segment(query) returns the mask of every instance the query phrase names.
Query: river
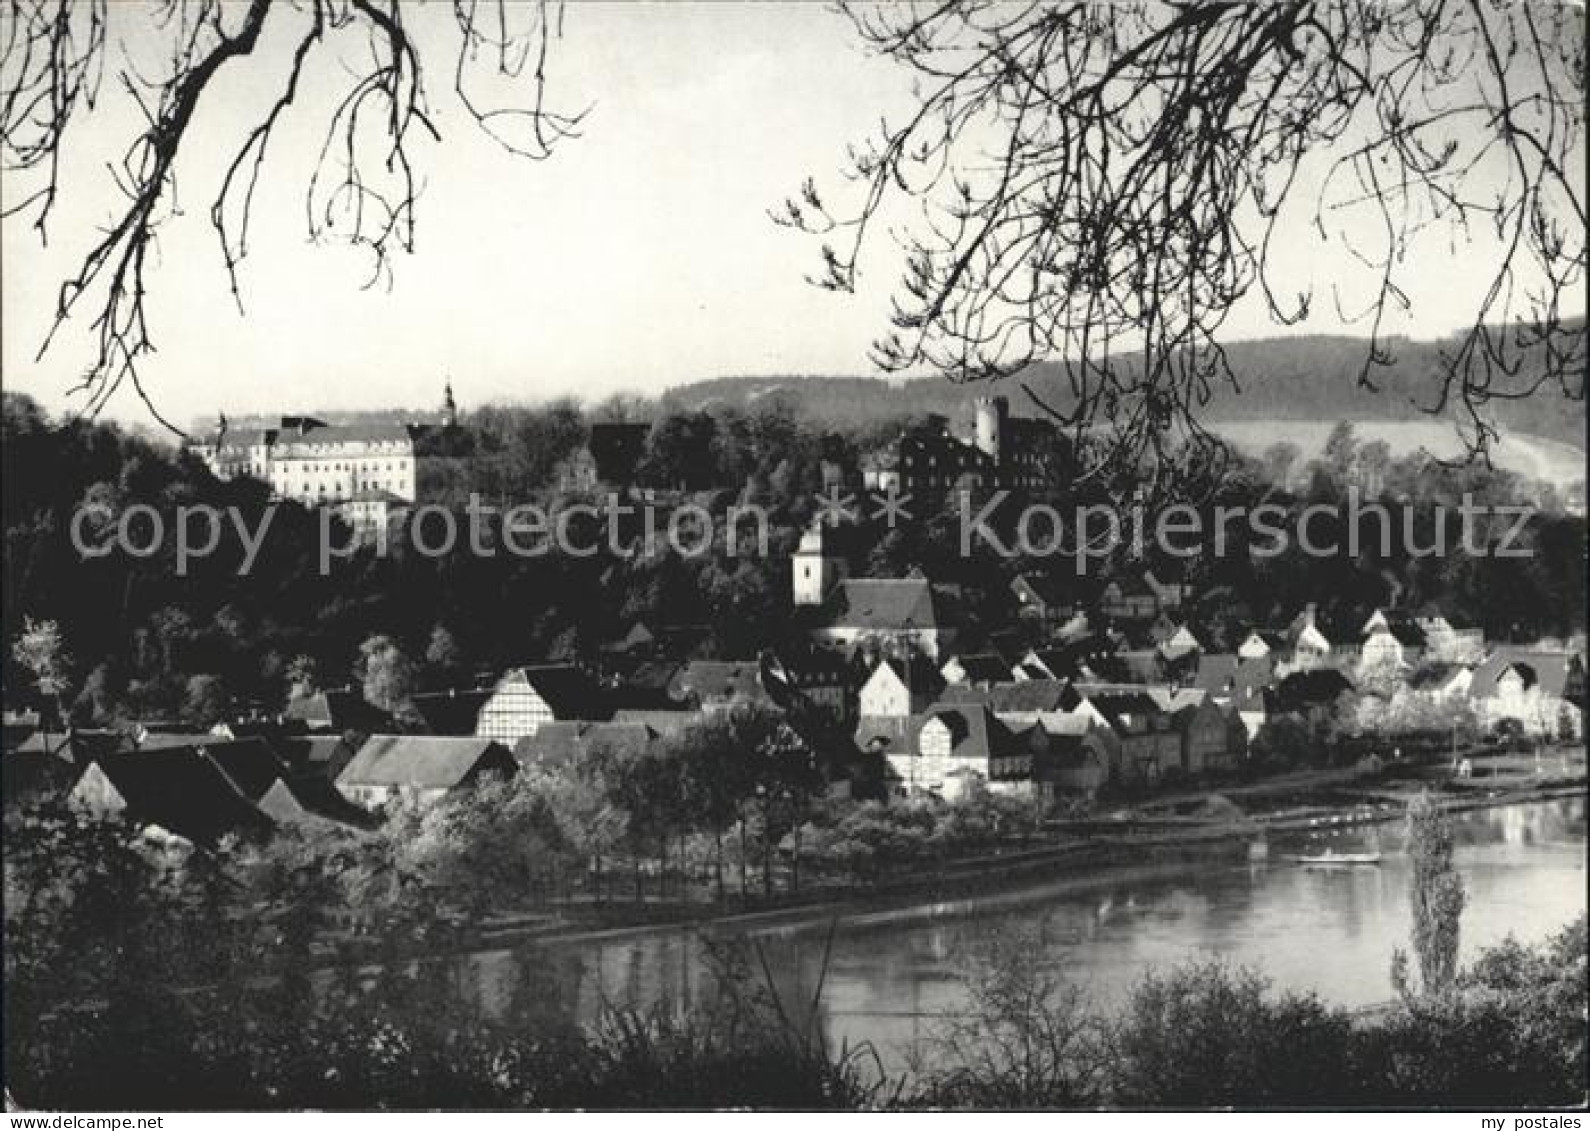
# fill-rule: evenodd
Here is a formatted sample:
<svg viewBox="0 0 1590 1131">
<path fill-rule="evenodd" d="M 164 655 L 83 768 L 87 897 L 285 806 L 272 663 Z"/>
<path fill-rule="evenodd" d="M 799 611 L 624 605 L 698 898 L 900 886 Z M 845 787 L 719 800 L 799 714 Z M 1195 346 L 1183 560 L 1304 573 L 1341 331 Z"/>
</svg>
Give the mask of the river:
<svg viewBox="0 0 1590 1131">
<path fill-rule="evenodd" d="M 1208 956 L 1259 969 L 1279 988 L 1313 991 L 1329 1002 L 1351 1008 L 1384 1002 L 1392 996 L 1388 972 L 1393 949 L 1408 946 L 1410 871 L 1401 823 L 1275 838 L 1267 862 L 1233 862 L 1230 854 L 1105 874 L 1079 884 L 1077 878 L 1006 888 L 977 899 L 888 913 L 857 911 L 839 918 L 829 944 L 829 920 L 759 933 L 756 941 L 786 1001 L 808 1002 L 822 980 L 822 1023 L 832 1038 L 870 1042 L 893 1067 L 943 1016 L 965 1006 L 967 972 L 996 940 L 1032 950 L 1031 960 L 1062 973 L 1103 1007 L 1119 1001 L 1145 971 Z M 1453 817 L 1458 843 L 1456 858 L 1469 896 L 1462 922 L 1463 957 L 1512 933 L 1525 942 L 1541 940 L 1586 910 L 1586 821 L 1583 797 L 1473 811 Z M 593 1015 L 600 1003 L 693 1002 L 711 993 L 714 945 L 692 930 L 668 929 L 608 940 L 571 943 L 536 953 L 544 984 L 581 1015 Z M 473 955 L 483 992 L 501 995 L 527 965 L 523 951 Z M 1328 848 L 1341 852 L 1375 849 L 1384 853 L 1380 866 L 1316 868 L 1285 862 L 1286 854 Z"/>
</svg>

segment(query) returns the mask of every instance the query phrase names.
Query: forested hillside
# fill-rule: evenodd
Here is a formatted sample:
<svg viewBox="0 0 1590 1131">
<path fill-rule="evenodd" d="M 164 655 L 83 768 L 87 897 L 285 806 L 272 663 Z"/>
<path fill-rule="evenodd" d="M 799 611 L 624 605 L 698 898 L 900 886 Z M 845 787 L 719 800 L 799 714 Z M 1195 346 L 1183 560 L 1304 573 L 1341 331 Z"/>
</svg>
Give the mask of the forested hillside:
<svg viewBox="0 0 1590 1131">
<path fill-rule="evenodd" d="M 1442 343 L 1401 339 L 1390 342 L 1393 364 L 1373 372 L 1374 389 L 1358 383 L 1367 347 L 1363 339 L 1340 336 L 1311 336 L 1237 342 L 1227 352 L 1240 386 L 1213 389 L 1203 415 L 1210 421 L 1265 420 L 1429 420 L 1438 399 Z M 899 382 L 855 376 L 769 376 L 708 380 L 669 390 L 663 399 L 670 407 L 707 407 L 725 404 L 745 405 L 771 397 L 790 399 L 814 418 L 829 421 L 881 420 L 901 415 L 933 412 L 955 417 L 964 413 L 973 397 L 993 391 L 989 385 L 959 385 L 934 376 Z M 1584 446 L 1586 427 L 1585 402 L 1568 398 L 1559 387 L 1544 386 L 1534 397 L 1494 401 L 1487 407 L 1504 433 L 1515 431 Z M 1056 364 L 1035 366 L 1025 381 L 1039 398 L 1062 409 L 1073 403 L 1067 382 Z M 998 390 L 1008 393 L 1018 414 L 1038 411 L 1014 380 Z M 1435 419 L 1457 419 L 1450 410 Z"/>
</svg>

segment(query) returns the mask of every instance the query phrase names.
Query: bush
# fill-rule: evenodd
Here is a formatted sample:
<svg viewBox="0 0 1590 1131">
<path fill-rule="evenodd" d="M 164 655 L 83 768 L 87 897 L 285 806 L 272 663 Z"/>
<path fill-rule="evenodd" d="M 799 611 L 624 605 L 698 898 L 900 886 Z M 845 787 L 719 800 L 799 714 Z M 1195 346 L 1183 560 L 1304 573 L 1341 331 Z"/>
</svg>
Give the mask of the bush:
<svg viewBox="0 0 1590 1131">
<path fill-rule="evenodd" d="M 1268 983 L 1256 973 L 1212 962 L 1184 965 L 1162 976 L 1150 972 L 1136 990 L 1114 1030 L 1115 1068 L 1113 1090 L 1117 1102 L 1150 1106 L 1261 1106 L 1340 1103 L 1350 1064 L 1350 1023 L 1345 1014 L 1327 1009 L 1314 995 L 1287 994 L 1275 1001 L 1267 998 Z"/>
</svg>

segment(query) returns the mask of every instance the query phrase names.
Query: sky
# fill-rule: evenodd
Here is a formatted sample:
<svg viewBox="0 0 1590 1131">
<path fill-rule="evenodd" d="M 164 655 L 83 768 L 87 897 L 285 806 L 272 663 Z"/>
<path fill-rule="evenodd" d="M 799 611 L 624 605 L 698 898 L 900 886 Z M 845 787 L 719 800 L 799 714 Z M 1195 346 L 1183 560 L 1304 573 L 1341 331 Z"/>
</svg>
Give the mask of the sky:
<svg viewBox="0 0 1590 1131">
<path fill-rule="evenodd" d="M 279 81 L 288 57 L 287 22 L 269 26 L 254 57 L 224 72 L 177 168 L 180 211 L 165 224 L 149 279 L 148 312 L 157 353 L 141 363 L 147 390 L 176 422 L 233 414 L 391 407 L 435 408 L 449 379 L 462 406 L 630 391 L 651 394 L 688 381 L 732 374 L 869 373 L 867 345 L 887 328 L 890 289 L 898 274 L 898 255 L 883 241 L 867 259 L 856 295 L 826 293 L 805 281 L 818 267 L 818 241 L 774 225 L 767 215 L 809 175 L 833 184 L 849 144 L 909 106 L 909 76 L 888 61 L 865 55 L 846 20 L 820 4 L 571 4 L 550 64 L 550 100 L 564 107 L 592 104 L 582 134 L 541 163 L 509 155 L 480 134 L 452 98 L 450 69 L 457 42 L 447 5 L 430 5 L 415 22 L 415 35 L 433 70 L 428 88 L 443 141 L 415 149 L 423 178 L 414 254 L 396 256 L 391 284 L 364 289 L 371 263 L 362 252 L 307 241 L 303 193 L 331 104 L 352 73 L 327 49 L 284 119 L 261 176 L 239 310 L 231 295 L 208 210 L 231 147 Z M 57 292 L 117 203 L 105 166 L 134 134 L 133 106 L 109 84 L 93 114 L 72 125 L 63 151 L 62 194 L 43 247 L 25 215 L 0 229 L 0 377 L 57 412 L 68 410 L 90 339 L 88 313 L 67 324 L 42 360 L 34 357 L 49 327 Z M 1394 328 L 1423 338 L 1446 333 L 1458 323 L 1462 276 L 1445 257 L 1416 280 L 1413 312 Z M 1286 263 L 1306 277 L 1330 260 L 1314 233 L 1301 229 L 1285 248 Z M 129 4 L 112 6 L 131 57 L 157 43 L 158 32 Z M 1256 309 L 1238 313 L 1226 327 L 1233 339 L 1279 333 Z M 130 388 L 108 405 L 109 415 L 133 422 L 148 419 Z M 1340 331 L 1326 301 L 1304 330 Z M 338 49 L 353 60 L 358 38 Z"/>
</svg>

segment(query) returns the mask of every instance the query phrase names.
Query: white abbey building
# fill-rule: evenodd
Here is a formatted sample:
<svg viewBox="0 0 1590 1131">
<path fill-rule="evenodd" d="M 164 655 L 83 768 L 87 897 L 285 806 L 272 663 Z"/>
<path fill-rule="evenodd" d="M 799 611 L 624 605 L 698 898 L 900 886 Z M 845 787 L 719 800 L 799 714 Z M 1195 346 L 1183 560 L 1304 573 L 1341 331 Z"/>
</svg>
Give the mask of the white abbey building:
<svg viewBox="0 0 1590 1131">
<path fill-rule="evenodd" d="M 344 510 L 357 525 L 383 521 L 391 507 L 414 503 L 417 497 L 421 442 L 430 429 L 427 425 L 390 423 L 330 424 L 309 416 L 283 416 L 276 427 L 231 429 L 222 415 L 212 436 L 190 446 L 221 480 L 248 475 L 268 485 L 275 496 L 308 505 L 332 505 Z M 450 384 L 446 391 L 441 420 L 444 428 L 456 426 L 457 412 Z"/>
</svg>

